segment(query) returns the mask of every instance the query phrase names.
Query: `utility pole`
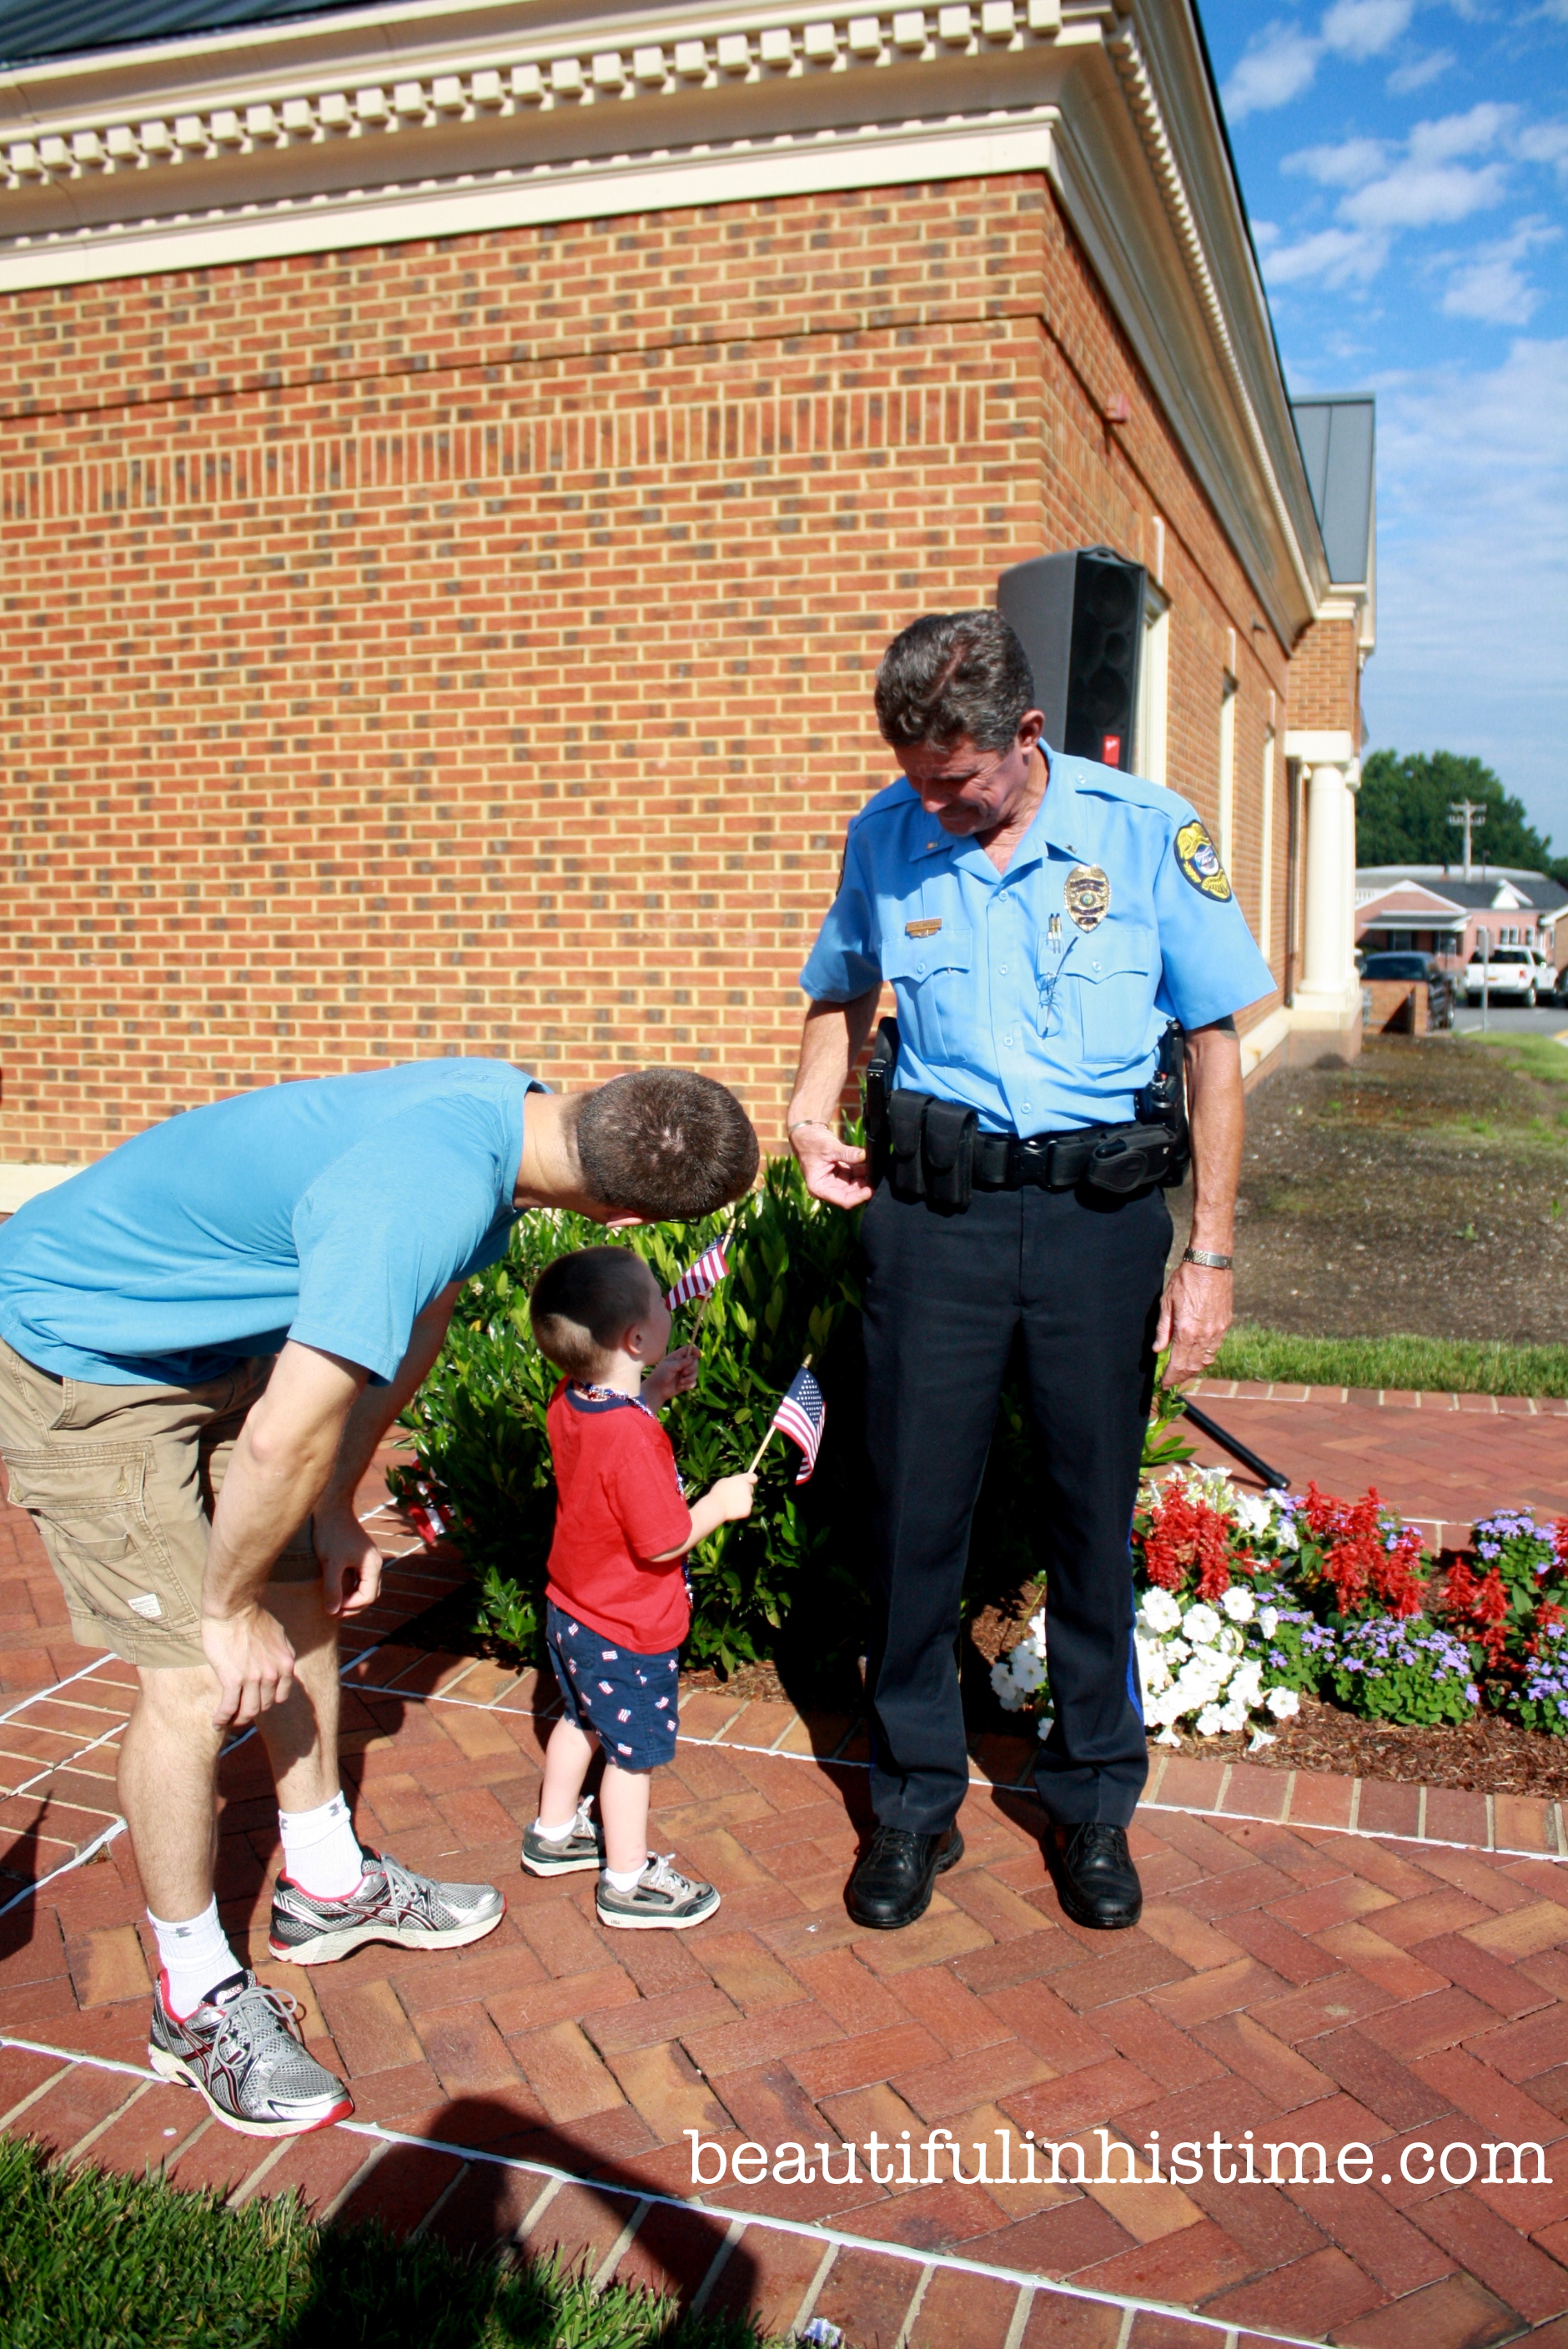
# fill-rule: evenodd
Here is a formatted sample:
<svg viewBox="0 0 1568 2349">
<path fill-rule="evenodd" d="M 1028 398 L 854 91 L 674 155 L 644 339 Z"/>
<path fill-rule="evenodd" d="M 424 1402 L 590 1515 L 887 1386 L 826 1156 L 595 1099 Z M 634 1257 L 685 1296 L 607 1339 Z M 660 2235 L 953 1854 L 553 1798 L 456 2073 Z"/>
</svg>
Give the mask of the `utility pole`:
<svg viewBox="0 0 1568 2349">
<path fill-rule="evenodd" d="M 1468 883 L 1472 877 L 1472 831 L 1478 831 L 1484 826 L 1487 812 L 1487 802 L 1472 802 L 1467 798 L 1456 802 L 1450 802 L 1448 812 L 1450 824 L 1462 825 L 1464 833 L 1464 878 Z"/>
</svg>

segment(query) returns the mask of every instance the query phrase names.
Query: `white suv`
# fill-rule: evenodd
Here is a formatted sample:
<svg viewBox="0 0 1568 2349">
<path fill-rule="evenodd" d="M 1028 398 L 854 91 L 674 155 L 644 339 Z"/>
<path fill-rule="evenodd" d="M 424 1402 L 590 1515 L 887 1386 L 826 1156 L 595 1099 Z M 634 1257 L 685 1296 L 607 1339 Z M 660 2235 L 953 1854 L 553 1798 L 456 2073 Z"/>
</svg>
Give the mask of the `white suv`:
<svg viewBox="0 0 1568 2349">
<path fill-rule="evenodd" d="M 1484 967 L 1484 978 L 1489 999 L 1511 999 L 1534 1009 L 1538 988 L 1548 992 L 1551 985 L 1532 950 L 1522 946 L 1505 946 L 1491 947 L 1490 960 Z M 1464 981 L 1469 1000 L 1472 1005 L 1480 1002 L 1483 984 L 1483 965 L 1478 951 L 1466 968 Z"/>
</svg>

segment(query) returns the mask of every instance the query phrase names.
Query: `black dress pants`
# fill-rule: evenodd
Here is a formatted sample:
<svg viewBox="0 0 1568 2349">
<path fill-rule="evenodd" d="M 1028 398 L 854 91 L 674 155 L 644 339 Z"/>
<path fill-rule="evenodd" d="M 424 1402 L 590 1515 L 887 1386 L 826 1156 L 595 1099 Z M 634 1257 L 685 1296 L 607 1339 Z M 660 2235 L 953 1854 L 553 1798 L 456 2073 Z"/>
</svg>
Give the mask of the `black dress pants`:
<svg viewBox="0 0 1568 2349">
<path fill-rule="evenodd" d="M 1146 1743 L 1131 1642 L 1132 1599 L 1130 1534 L 1152 1381 L 1152 1340 L 1172 1226 L 1160 1190 L 1119 1199 L 1098 1191 L 975 1192 L 967 1211 L 948 1216 L 895 1199 L 884 1182 L 863 1217 L 867 1447 L 874 1483 L 875 1585 L 868 1679 L 872 1717 L 872 1803 L 879 1822 L 920 1833 L 941 1832 L 954 1818 L 967 1789 L 967 1761 L 955 1648 L 970 1528 L 1014 1337 L 1021 1330 L 1030 1403 L 1041 1449 L 1045 1508 L 1037 1547 L 1047 1574 L 1048 1668 L 1056 1725 L 1037 1748 L 1036 1782 L 1048 1816 L 1058 1824 L 1129 1824 L 1147 1775 Z"/>
</svg>

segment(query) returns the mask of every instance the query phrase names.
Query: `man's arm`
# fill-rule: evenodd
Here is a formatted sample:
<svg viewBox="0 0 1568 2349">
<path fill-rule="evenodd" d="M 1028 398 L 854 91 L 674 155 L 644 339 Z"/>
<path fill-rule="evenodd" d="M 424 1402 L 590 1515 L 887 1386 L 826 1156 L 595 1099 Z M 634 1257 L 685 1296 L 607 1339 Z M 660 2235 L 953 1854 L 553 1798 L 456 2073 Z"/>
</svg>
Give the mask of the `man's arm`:
<svg viewBox="0 0 1568 2349">
<path fill-rule="evenodd" d="M 377 1545 L 365 1534 L 355 1507 L 356 1493 L 383 1436 L 421 1385 L 440 1351 L 461 1285 L 455 1282 L 440 1292 L 415 1320 L 407 1352 L 394 1378 L 385 1386 L 365 1385 L 348 1413 L 331 1473 L 313 1512 L 314 1544 L 324 1571 L 325 1609 L 331 1615 L 349 1615 L 373 1603 L 378 1592 L 382 1561 Z"/>
<path fill-rule="evenodd" d="M 1193 1213 L 1190 1246 L 1215 1253 L 1232 1253 L 1244 1122 L 1239 1039 L 1229 1022 L 1195 1029 L 1185 1035 L 1184 1054 L 1192 1154 Z M 1202 1374 L 1216 1355 L 1233 1313 L 1233 1273 L 1183 1263 L 1177 1267 L 1165 1291 L 1155 1342 L 1157 1350 L 1171 1349 L 1165 1380 L 1172 1388 Z"/>
<path fill-rule="evenodd" d="M 280 1353 L 265 1392 L 247 1414 L 213 1512 L 202 1590 L 202 1644 L 221 1687 L 216 1723 L 242 1725 L 289 1694 L 294 1657 L 286 1636 L 261 1601 L 274 1562 L 289 1534 L 315 1514 L 315 1542 L 323 1565 L 329 1613 L 369 1605 L 378 1587 L 381 1557 L 356 1521 L 352 1496 L 381 1436 L 423 1379 L 439 1349 L 458 1291 L 452 1285 L 418 1316 L 397 1375 L 384 1387 L 371 1388 L 362 1365 L 290 1340 Z"/>
<path fill-rule="evenodd" d="M 810 1195 L 848 1209 L 861 1204 L 872 1196 L 867 1154 L 840 1140 L 837 1119 L 841 1092 L 871 1030 L 881 992 L 880 985 L 844 1003 L 811 1002 L 804 1020 L 799 1066 L 788 1114 L 790 1142 Z"/>
</svg>

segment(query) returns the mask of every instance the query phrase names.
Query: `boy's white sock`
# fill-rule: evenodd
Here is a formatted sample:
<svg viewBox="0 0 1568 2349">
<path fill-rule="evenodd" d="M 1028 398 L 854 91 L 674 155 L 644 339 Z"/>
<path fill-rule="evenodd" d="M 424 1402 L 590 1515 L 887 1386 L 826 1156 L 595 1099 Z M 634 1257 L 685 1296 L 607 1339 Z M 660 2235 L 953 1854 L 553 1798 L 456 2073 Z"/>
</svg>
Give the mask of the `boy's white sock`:
<svg viewBox="0 0 1568 2349">
<path fill-rule="evenodd" d="M 545 1824 L 542 1816 L 535 1820 L 532 1831 L 542 1839 L 549 1841 L 564 1841 L 572 1836 L 577 1826 L 577 1818 L 575 1815 L 564 1824 L 552 1826 Z"/>
<path fill-rule="evenodd" d="M 204 1910 L 187 1921 L 166 1921 L 147 1911 L 156 1936 L 160 1964 L 167 1980 L 167 2003 L 171 2013 L 180 2019 L 190 2016 L 216 1985 L 241 1970 L 244 1961 L 234 1955 L 219 1919 L 215 1894 Z"/>
<path fill-rule="evenodd" d="M 303 1890 L 319 1899 L 343 1899 L 356 1889 L 364 1874 L 363 1855 L 355 1835 L 346 1797 L 339 1792 L 325 1804 L 304 1813 L 279 1813 L 285 1875 Z"/>
<path fill-rule="evenodd" d="M 646 1868 L 646 1857 L 630 1871 L 619 1871 L 606 1868 L 603 1878 L 613 1889 L 620 1893 L 627 1893 L 635 1888 Z"/>
</svg>

